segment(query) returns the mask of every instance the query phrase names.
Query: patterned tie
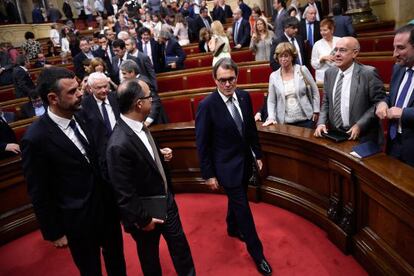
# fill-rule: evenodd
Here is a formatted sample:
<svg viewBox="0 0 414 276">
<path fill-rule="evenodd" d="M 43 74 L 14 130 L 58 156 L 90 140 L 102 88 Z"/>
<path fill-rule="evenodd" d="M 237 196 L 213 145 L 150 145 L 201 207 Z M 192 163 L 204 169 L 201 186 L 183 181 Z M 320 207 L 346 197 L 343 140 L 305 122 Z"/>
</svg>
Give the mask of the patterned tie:
<svg viewBox="0 0 414 276">
<path fill-rule="evenodd" d="M 237 21 L 235 26 L 234 41 L 235 45 L 239 44 L 238 43 L 238 37 L 239 25 L 239 21 Z"/>
<path fill-rule="evenodd" d="M 338 129 L 342 127 L 343 123 L 341 113 L 341 97 L 342 87 L 344 75 L 345 74 L 341 73 L 339 78 L 337 84 L 335 92 L 334 109 L 334 127 Z"/>
<path fill-rule="evenodd" d="M 313 35 L 311 23 L 309 23 L 308 26 L 308 31 L 307 35 L 309 44 L 310 44 L 312 47 L 314 43 L 313 40 Z"/>
<path fill-rule="evenodd" d="M 234 100 L 233 97 L 230 97 L 228 100 L 230 106 L 231 114 L 235 123 L 236 123 L 237 128 L 240 134 L 243 135 L 243 122 L 239 112 L 236 107 L 233 100 Z"/>
<path fill-rule="evenodd" d="M 107 134 L 108 138 L 112 132 L 112 128 L 110 122 L 108 114 L 106 107 L 106 103 L 103 101 L 101 105 L 102 112 L 105 126 Z"/>
<path fill-rule="evenodd" d="M 152 149 L 154 156 L 155 161 L 158 169 L 163 179 L 165 191 L 166 191 L 167 194 L 167 182 L 166 177 L 163 166 L 162 165 L 158 150 L 156 146 L 152 136 L 148 128 L 144 125 L 142 129 L 146 135 L 149 143 Z"/>
<path fill-rule="evenodd" d="M 89 143 L 88 142 L 84 136 L 80 133 L 79 128 L 78 128 L 75 120 L 73 119 L 72 119 L 69 124 L 69 125 L 73 130 L 77 138 L 81 143 L 85 151 L 87 156 L 91 156 L 91 152 Z"/>
<path fill-rule="evenodd" d="M 144 43 L 143 52 L 147 55 L 148 55 L 147 50 L 147 43 L 146 42 Z"/>
<path fill-rule="evenodd" d="M 412 82 L 413 74 L 414 71 L 411 69 L 409 69 L 407 70 L 408 76 L 407 80 L 396 102 L 395 106 L 400 108 L 403 107 L 404 102 L 407 95 Z M 391 122 L 390 129 L 390 137 L 392 140 L 396 138 L 398 125 L 398 120 L 394 120 Z"/>
</svg>

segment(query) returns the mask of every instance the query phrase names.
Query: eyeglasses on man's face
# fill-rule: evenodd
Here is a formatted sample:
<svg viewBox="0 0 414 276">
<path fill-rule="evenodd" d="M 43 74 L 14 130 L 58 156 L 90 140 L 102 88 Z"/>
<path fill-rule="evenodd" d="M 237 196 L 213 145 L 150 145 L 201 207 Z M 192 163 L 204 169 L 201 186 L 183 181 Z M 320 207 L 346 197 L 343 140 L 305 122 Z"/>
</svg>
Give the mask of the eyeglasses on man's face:
<svg viewBox="0 0 414 276">
<path fill-rule="evenodd" d="M 231 78 L 221 78 L 216 80 L 222 85 L 226 85 L 228 81 L 229 84 L 233 84 L 236 80 L 238 78 L 234 77 L 229 77 Z"/>
<path fill-rule="evenodd" d="M 335 54 L 337 53 L 344 54 L 348 52 L 349 51 L 354 51 L 358 49 L 339 48 L 334 48 L 332 52 Z"/>
<path fill-rule="evenodd" d="M 137 99 L 141 100 L 150 99 L 152 102 L 152 95 L 149 95 L 144 97 L 140 97 Z"/>
</svg>

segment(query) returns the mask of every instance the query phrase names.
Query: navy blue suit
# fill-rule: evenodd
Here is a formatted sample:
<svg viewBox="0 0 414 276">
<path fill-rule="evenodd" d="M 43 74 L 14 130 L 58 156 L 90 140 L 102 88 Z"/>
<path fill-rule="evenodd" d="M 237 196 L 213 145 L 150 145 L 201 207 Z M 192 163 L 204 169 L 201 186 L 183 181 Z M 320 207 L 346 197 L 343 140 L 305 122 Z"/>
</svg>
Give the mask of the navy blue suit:
<svg viewBox="0 0 414 276">
<path fill-rule="evenodd" d="M 337 15 L 339 16 L 334 16 L 333 19 L 335 23 L 334 36 L 342 37 L 349 36 L 355 36 L 355 32 L 352 23 L 352 18 L 349 16 Z"/>
<path fill-rule="evenodd" d="M 200 166 L 203 179 L 208 179 L 213 177 L 217 178 L 218 182 L 224 189 L 228 197 L 227 227 L 229 232 L 234 232 L 239 231 L 245 238 L 248 251 L 255 261 L 259 262 L 264 258 L 263 253 L 263 248 L 257 234 L 247 198 L 247 189 L 248 181 L 252 173 L 253 151 L 257 159 L 262 159 L 262 154 L 259 143 L 256 125 L 254 120 L 250 96 L 247 92 L 239 90 L 235 92 L 238 100 L 242 115 L 243 121 L 243 126 L 242 135 L 238 130 L 236 124 L 217 90 L 200 102 L 197 113 L 195 126 L 196 130 L 196 141 L 200 162 Z"/>
<path fill-rule="evenodd" d="M 400 137 L 398 136 L 393 142 L 388 136 L 387 151 L 390 155 L 397 157 L 404 162 L 414 167 L 414 93 L 413 91 L 406 107 L 403 110 L 401 118 L 401 122 L 402 132 Z M 396 64 L 393 68 L 393 72 L 391 80 L 390 93 L 386 100 L 389 107 L 395 106 L 397 99 L 398 91 L 399 91 L 401 82 L 402 82 L 407 68 Z"/>
<path fill-rule="evenodd" d="M 172 38 L 170 38 L 167 43 L 166 47 L 165 44 L 161 44 L 161 49 L 163 64 L 164 71 L 171 71 L 172 69 L 166 64 L 165 63 L 165 56 L 176 56 L 178 57 L 178 61 L 176 62 L 177 68 L 173 70 L 177 70 L 184 69 L 184 62 L 186 58 L 186 54 L 182 48 L 179 44 L 176 39 Z"/>
<path fill-rule="evenodd" d="M 237 44 L 241 44 L 242 47 L 249 47 L 250 43 L 250 38 L 251 38 L 250 34 L 251 30 L 250 25 L 248 21 L 244 19 L 242 19 L 240 23 L 239 30 L 238 28 L 237 38 L 235 37 L 236 27 L 236 22 L 233 23 L 233 41 L 237 41 Z"/>
<path fill-rule="evenodd" d="M 272 40 L 272 42 L 269 60 L 272 71 L 277 71 L 280 67 L 280 65 L 276 59 L 275 61 L 274 55 L 276 48 L 279 43 L 286 42 L 290 42 L 285 34 L 283 34 L 283 35 Z M 303 64 L 301 65 L 305 65 L 307 59 L 306 56 L 304 42 L 302 38 L 302 37 L 298 36 L 298 35 L 294 37 L 297 42 L 299 46 Z M 297 58 L 295 63 L 299 64 L 299 58 Z"/>
<path fill-rule="evenodd" d="M 161 48 L 159 44 L 152 38 L 151 38 L 149 42 L 151 47 L 151 56 L 153 64 L 153 67 L 156 73 L 158 73 L 162 71 L 161 63 L 162 65 L 162 63 L 160 58 L 161 54 L 160 52 Z M 142 40 L 138 40 L 137 47 L 138 50 L 142 53 L 144 53 L 143 49 L 143 45 Z"/>
<path fill-rule="evenodd" d="M 15 154 L 11 152 L 6 152 L 5 149 L 8 143 L 17 143 L 17 140 L 14 132 L 8 124 L 14 121 L 14 113 L 8 112 L 4 112 L 3 115 L 5 119 L 5 121 L 0 116 L 0 159 L 6 158 L 8 157 L 15 156 Z"/>
</svg>

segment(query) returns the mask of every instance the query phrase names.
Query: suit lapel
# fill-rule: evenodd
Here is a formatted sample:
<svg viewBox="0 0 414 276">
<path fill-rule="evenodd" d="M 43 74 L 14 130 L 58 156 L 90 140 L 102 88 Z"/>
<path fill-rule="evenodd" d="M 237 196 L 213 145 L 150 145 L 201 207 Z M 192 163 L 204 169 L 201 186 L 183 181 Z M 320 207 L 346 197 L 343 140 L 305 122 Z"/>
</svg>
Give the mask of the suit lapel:
<svg viewBox="0 0 414 276">
<path fill-rule="evenodd" d="M 218 112 L 218 114 L 224 114 L 224 119 L 227 121 L 227 125 L 229 125 L 233 131 L 239 135 L 240 135 L 239 130 L 238 132 L 237 126 L 230 112 L 227 107 L 226 103 L 223 100 L 219 94 L 218 90 L 217 89 L 213 95 L 215 96 L 215 100 L 219 109 Z M 239 101 L 239 96 L 238 99 Z"/>
<path fill-rule="evenodd" d="M 400 69 L 397 75 L 396 80 L 393 82 L 394 86 L 393 84 L 391 88 L 392 90 L 391 97 L 391 102 L 392 106 L 395 106 L 399 89 L 405 74 L 405 67 L 399 67 Z M 413 96 L 414 94 L 412 94 L 409 102 L 412 102 Z"/>
<path fill-rule="evenodd" d="M 354 104 L 353 104 L 356 98 L 358 91 L 360 80 L 360 73 L 361 65 L 360 65 L 357 63 L 355 63 L 354 68 L 352 74 L 351 84 L 350 89 L 350 93 L 349 112 L 349 116 L 351 119 L 352 111 L 352 110 L 354 106 Z"/>
<path fill-rule="evenodd" d="M 120 113 L 119 108 L 116 97 L 115 93 L 110 93 L 112 92 L 108 93 L 108 99 L 112 108 L 114 114 L 117 121 L 120 117 Z"/>
</svg>

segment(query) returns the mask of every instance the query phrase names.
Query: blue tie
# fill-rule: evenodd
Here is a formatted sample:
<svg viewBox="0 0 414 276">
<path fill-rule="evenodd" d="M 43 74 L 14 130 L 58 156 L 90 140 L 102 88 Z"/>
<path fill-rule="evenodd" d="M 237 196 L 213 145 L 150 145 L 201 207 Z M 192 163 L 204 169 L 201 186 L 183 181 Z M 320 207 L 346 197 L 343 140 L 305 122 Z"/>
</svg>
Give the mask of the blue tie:
<svg viewBox="0 0 414 276">
<path fill-rule="evenodd" d="M 110 122 L 107 110 L 105 105 L 107 104 L 104 102 L 103 101 L 101 105 L 103 117 L 106 130 L 108 138 L 112 132 L 112 128 Z"/>
<path fill-rule="evenodd" d="M 313 46 L 314 43 L 313 38 L 312 27 L 310 23 L 308 23 L 308 30 L 307 34 L 308 40 L 310 45 Z"/>
<path fill-rule="evenodd" d="M 407 70 L 408 76 L 407 80 L 396 102 L 395 107 L 399 107 L 400 108 L 403 106 L 405 99 L 407 95 L 412 82 L 413 74 L 414 71 L 411 69 L 409 69 Z M 392 140 L 395 139 L 395 138 L 397 134 L 398 122 L 397 120 L 393 120 L 390 126 L 390 137 Z"/>
</svg>

